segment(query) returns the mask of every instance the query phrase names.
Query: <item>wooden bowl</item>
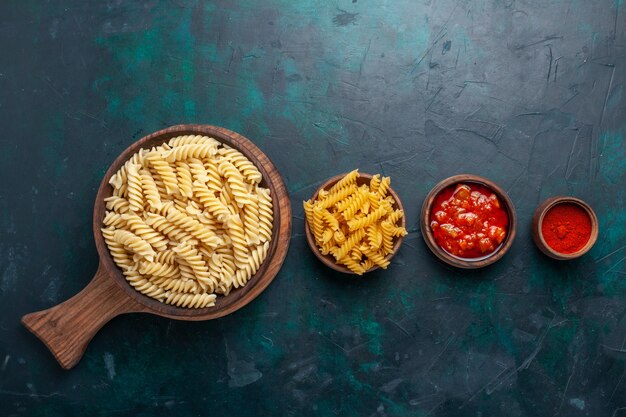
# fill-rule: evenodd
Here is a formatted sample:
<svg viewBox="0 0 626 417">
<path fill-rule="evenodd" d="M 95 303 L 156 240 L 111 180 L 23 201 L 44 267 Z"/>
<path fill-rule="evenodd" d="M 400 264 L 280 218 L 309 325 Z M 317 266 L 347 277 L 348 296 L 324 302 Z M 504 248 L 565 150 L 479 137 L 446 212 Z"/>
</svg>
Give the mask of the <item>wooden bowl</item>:
<svg viewBox="0 0 626 417">
<path fill-rule="evenodd" d="M 78 294 L 61 304 L 46 310 L 25 315 L 21 322 L 46 345 L 64 369 L 72 368 L 81 358 L 90 340 L 101 327 L 114 317 L 121 314 L 135 312 L 149 313 L 178 320 L 198 321 L 218 318 L 234 312 L 252 301 L 268 286 L 278 272 L 286 256 L 291 233 L 291 209 L 286 189 L 279 173 L 265 154 L 248 139 L 227 129 L 208 125 L 177 125 L 151 134 L 132 144 L 118 156 L 108 169 L 100 185 L 95 201 L 93 217 L 93 230 L 100 261 L 98 269 L 90 283 Z M 199 134 L 210 136 L 242 152 L 259 170 L 263 177 L 261 184 L 269 189 L 273 200 L 274 214 L 271 245 L 267 256 L 257 272 L 244 287 L 235 289 L 227 296 L 218 296 L 214 307 L 198 309 L 178 307 L 162 303 L 137 291 L 128 284 L 119 267 L 114 263 L 101 232 L 102 223 L 105 213 L 105 198 L 111 195 L 112 189 L 108 180 L 131 156 L 142 148 L 150 148 L 161 144 L 175 136 Z"/>
<path fill-rule="evenodd" d="M 479 176 L 468 174 L 462 174 L 450 177 L 438 183 L 428 194 L 423 203 L 421 211 L 420 224 L 422 235 L 427 245 L 430 249 L 439 259 L 448 264 L 455 267 L 467 269 L 475 269 L 484 267 L 494 263 L 503 257 L 510 248 L 516 235 L 517 223 L 517 219 L 514 205 L 505 191 L 493 182 L 485 178 Z M 430 224 L 431 212 L 432 206 L 437 195 L 446 188 L 457 183 L 474 183 L 482 185 L 493 191 L 497 196 L 506 209 L 508 216 L 509 223 L 507 236 L 495 251 L 483 257 L 474 259 L 470 258 L 462 258 L 451 254 L 439 246 L 434 237 Z"/>
<path fill-rule="evenodd" d="M 531 229 L 533 239 L 538 248 L 546 255 L 554 259 L 561 260 L 571 260 L 582 256 L 590 250 L 597 240 L 599 229 L 599 225 L 597 217 L 592 208 L 586 203 L 578 198 L 566 196 L 557 196 L 546 199 L 538 206 L 532 218 Z M 569 203 L 578 205 L 586 211 L 590 218 L 592 227 L 590 237 L 584 247 L 577 251 L 569 254 L 557 252 L 548 245 L 544 239 L 542 232 L 542 225 L 545 214 L 552 208 L 557 205 L 563 203 Z"/>
<path fill-rule="evenodd" d="M 343 273 L 357 275 L 345 266 L 336 263 L 335 259 L 331 254 L 323 255 L 320 251 L 315 241 L 313 234 L 310 229 L 307 221 L 305 219 L 305 233 L 308 244 L 311 250 L 320 261 L 330 268 Z M 336 183 L 348 173 L 344 173 L 333 177 L 328 180 L 319 187 L 311 199 L 315 200 L 321 190 L 328 190 Z M 394 201 L 393 208 L 396 209 L 404 210 L 401 200 L 394 190 L 390 187 L 388 192 L 392 197 Z M 397 237 L 394 242 L 393 249 L 391 253 L 387 255 L 385 259 L 391 260 L 398 251 L 402 243 L 404 237 Z M 356 182 L 358 186 L 369 183 L 374 175 L 360 172 Z M 405 214 L 400 220 L 400 226 L 406 228 Z M 380 267 L 376 265 L 364 272 L 370 272 Z"/>
</svg>

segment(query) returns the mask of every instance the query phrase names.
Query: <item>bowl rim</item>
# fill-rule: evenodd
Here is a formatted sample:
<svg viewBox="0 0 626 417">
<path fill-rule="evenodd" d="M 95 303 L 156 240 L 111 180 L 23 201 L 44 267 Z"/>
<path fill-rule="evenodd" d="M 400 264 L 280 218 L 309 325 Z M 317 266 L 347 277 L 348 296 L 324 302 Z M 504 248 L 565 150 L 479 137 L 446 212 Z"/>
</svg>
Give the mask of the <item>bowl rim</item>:
<svg viewBox="0 0 626 417">
<path fill-rule="evenodd" d="M 459 268 L 466 269 L 476 269 L 485 267 L 494 263 L 501 259 L 508 251 L 511 247 L 515 238 L 517 230 L 517 217 L 515 208 L 513 203 L 506 191 L 492 181 L 484 177 L 472 174 L 459 174 L 443 179 L 432 188 L 423 201 L 420 218 L 420 226 L 425 243 L 437 258 L 449 265 Z M 432 210 L 432 206 L 437 195 L 446 188 L 459 183 L 474 183 L 482 185 L 493 191 L 500 199 L 506 208 L 509 222 L 507 236 L 504 242 L 493 252 L 485 257 L 477 258 L 475 261 L 470 258 L 459 258 L 449 253 L 439 246 L 434 237 L 430 224 L 430 214 Z"/>
<path fill-rule="evenodd" d="M 537 208 L 533 216 L 532 225 L 532 234 L 533 240 L 539 249 L 546 255 L 554 259 L 561 260 L 570 260 L 578 258 L 586 254 L 595 244 L 597 240 L 599 232 L 599 222 L 596 214 L 589 204 L 581 199 L 571 196 L 553 196 L 543 201 Z M 545 216 L 551 209 L 560 204 L 574 204 L 584 209 L 591 221 L 591 234 L 585 245 L 577 251 L 569 254 L 556 251 L 548 245 L 543 236 L 542 229 L 543 220 Z"/>
<path fill-rule="evenodd" d="M 291 207 L 284 181 L 267 155 L 250 140 L 236 132 L 218 126 L 195 124 L 182 124 L 155 131 L 132 143 L 118 154 L 105 173 L 98 189 L 94 204 L 93 215 L 93 233 L 100 261 L 109 276 L 125 294 L 145 307 L 150 313 L 174 319 L 195 321 L 219 318 L 240 309 L 252 301 L 269 286 L 279 271 L 287 255 L 291 233 Z M 192 134 L 211 136 L 220 142 L 240 151 L 260 170 L 263 179 L 261 183 L 270 189 L 273 201 L 273 218 L 272 238 L 267 256 L 257 271 L 244 287 L 233 289 L 228 296 L 218 297 L 214 307 L 196 308 L 178 307 L 161 302 L 137 291 L 127 282 L 120 269 L 114 262 L 102 235 L 101 228 L 106 209 L 104 198 L 111 195 L 112 188 L 109 183 L 111 176 L 135 153 L 144 148 L 150 148 L 166 142 L 173 137 Z"/>
<path fill-rule="evenodd" d="M 309 248 L 313 253 L 323 264 L 336 271 L 347 274 L 358 275 L 345 266 L 337 264 L 334 258 L 330 255 L 322 255 L 314 239 L 313 234 L 310 229 L 305 217 L 304 221 L 305 231 L 305 235 Z M 327 180 L 319 186 L 311 198 L 312 201 L 316 199 L 321 190 L 330 188 L 342 178 L 350 172 L 346 172 L 332 177 Z M 406 228 L 406 213 L 400 198 L 390 185 L 388 192 L 393 198 L 397 209 L 402 210 L 404 214 L 401 219 L 401 227 Z M 403 242 L 404 236 L 395 238 L 392 252 L 384 258 L 390 261 L 398 252 Z M 359 177 L 370 180 L 375 175 L 359 172 Z M 380 268 L 378 265 L 375 265 L 363 273 L 365 274 Z"/>
</svg>

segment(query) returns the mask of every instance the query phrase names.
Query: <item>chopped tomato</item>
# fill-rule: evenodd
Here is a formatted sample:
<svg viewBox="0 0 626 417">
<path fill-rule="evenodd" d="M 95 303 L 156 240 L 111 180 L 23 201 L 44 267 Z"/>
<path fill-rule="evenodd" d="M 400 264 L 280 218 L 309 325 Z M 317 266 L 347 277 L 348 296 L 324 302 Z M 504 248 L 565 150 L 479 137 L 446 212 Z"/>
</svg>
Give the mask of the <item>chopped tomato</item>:
<svg viewBox="0 0 626 417">
<path fill-rule="evenodd" d="M 452 254 L 464 258 L 474 258 L 486 255 L 494 251 L 506 239 L 508 228 L 508 215 L 501 205 L 497 196 L 489 189 L 479 184 L 470 183 L 452 186 L 442 191 L 435 199 L 431 217 L 431 226 L 435 239 L 440 246 Z"/>
</svg>

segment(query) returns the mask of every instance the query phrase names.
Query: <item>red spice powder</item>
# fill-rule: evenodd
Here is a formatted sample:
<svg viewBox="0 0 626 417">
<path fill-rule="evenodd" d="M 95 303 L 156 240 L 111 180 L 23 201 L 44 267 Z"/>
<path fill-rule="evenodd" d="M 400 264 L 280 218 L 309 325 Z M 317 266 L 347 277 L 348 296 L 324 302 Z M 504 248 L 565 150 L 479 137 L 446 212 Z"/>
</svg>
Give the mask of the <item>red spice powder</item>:
<svg viewBox="0 0 626 417">
<path fill-rule="evenodd" d="M 573 253 L 583 248 L 590 238 L 592 226 L 590 217 L 584 209 L 578 205 L 573 203 L 562 203 L 556 205 L 549 210 L 544 216 L 542 224 L 542 234 L 545 241 L 552 249 L 560 253 L 567 254 Z"/>
</svg>

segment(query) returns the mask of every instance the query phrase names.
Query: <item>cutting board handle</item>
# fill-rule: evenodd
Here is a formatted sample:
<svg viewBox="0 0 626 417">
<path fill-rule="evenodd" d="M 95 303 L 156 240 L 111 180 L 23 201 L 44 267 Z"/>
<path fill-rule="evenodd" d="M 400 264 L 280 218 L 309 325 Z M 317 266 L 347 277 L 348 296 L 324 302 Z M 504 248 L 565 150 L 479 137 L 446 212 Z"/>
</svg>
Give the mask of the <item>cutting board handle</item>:
<svg viewBox="0 0 626 417">
<path fill-rule="evenodd" d="M 80 292 L 68 300 L 49 309 L 28 314 L 22 317 L 21 323 L 46 345 L 64 369 L 70 369 L 79 362 L 89 342 L 101 327 L 119 314 L 144 311 L 144 307 L 126 294 L 122 290 L 108 274 L 101 262 L 98 269 L 90 283 Z"/>
</svg>

